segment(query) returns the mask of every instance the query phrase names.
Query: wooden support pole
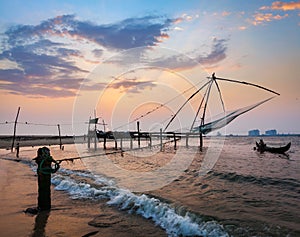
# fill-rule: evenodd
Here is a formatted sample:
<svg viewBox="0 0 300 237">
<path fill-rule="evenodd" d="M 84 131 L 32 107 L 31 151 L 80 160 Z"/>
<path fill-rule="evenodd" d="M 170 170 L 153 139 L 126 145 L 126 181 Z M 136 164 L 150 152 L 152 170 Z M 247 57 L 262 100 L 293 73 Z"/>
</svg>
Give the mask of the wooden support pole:
<svg viewBox="0 0 300 237">
<path fill-rule="evenodd" d="M 151 149 L 152 147 L 152 138 L 149 132 L 149 145 Z"/>
<path fill-rule="evenodd" d="M 138 148 L 140 148 L 140 125 L 139 121 L 137 121 L 137 125 L 138 137 Z"/>
<path fill-rule="evenodd" d="M 62 144 L 61 133 L 60 126 L 61 125 L 57 124 L 58 127 L 59 139 L 60 150 L 62 150 Z"/>
<path fill-rule="evenodd" d="M 160 151 L 163 151 L 163 147 L 162 136 L 162 127 L 160 130 Z"/>
<path fill-rule="evenodd" d="M 96 129 L 95 127 L 94 134 L 94 149 L 96 152 L 97 148 L 97 134 Z"/>
<path fill-rule="evenodd" d="M 187 132 L 186 134 L 186 148 L 188 148 L 189 147 L 188 142 L 189 138 L 189 134 Z"/>
<path fill-rule="evenodd" d="M 12 141 L 11 152 L 13 152 L 14 145 L 16 134 L 16 130 L 17 122 L 20 110 L 20 107 L 18 107 L 18 109 L 14 125 L 13 140 Z"/>
<path fill-rule="evenodd" d="M 98 118 L 96 116 L 96 108 L 94 111 L 94 118 L 95 116 L 94 123 L 95 123 L 94 130 L 94 149 L 96 152 L 97 148 L 97 128 Z"/>
<path fill-rule="evenodd" d="M 87 140 L 88 145 L 88 149 L 90 149 L 90 128 L 91 116 L 89 119 L 88 127 Z"/>
<path fill-rule="evenodd" d="M 130 149 L 133 149 L 133 140 L 131 136 L 130 139 Z"/>
<path fill-rule="evenodd" d="M 117 150 L 117 139 L 115 139 L 115 150 Z"/>
<path fill-rule="evenodd" d="M 200 147 L 199 148 L 202 153 L 203 143 L 203 136 L 201 132 L 199 132 L 200 143 Z"/>
<path fill-rule="evenodd" d="M 175 132 L 173 133 L 174 145 L 174 150 L 176 150 L 177 149 L 176 136 Z"/>
<path fill-rule="evenodd" d="M 16 146 L 16 157 L 19 158 L 19 152 L 20 148 L 19 141 Z"/>
<path fill-rule="evenodd" d="M 120 141 L 120 149 L 123 150 L 123 140 L 121 136 Z"/>
<path fill-rule="evenodd" d="M 103 140 L 104 138 L 103 143 L 103 149 L 106 150 L 106 135 L 105 133 Z"/>
</svg>

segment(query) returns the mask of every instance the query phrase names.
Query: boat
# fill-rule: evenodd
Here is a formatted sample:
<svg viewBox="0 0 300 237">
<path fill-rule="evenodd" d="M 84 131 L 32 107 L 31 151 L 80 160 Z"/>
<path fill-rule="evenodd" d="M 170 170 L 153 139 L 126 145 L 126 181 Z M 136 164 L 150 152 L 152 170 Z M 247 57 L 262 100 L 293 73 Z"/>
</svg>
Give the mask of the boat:
<svg viewBox="0 0 300 237">
<path fill-rule="evenodd" d="M 279 147 L 270 147 L 265 144 L 259 144 L 257 141 L 256 143 L 256 147 L 257 151 L 258 151 L 262 153 L 266 151 L 272 153 L 277 153 L 282 154 L 286 152 L 290 149 L 291 145 L 291 143 L 290 141 L 287 145 Z"/>
</svg>

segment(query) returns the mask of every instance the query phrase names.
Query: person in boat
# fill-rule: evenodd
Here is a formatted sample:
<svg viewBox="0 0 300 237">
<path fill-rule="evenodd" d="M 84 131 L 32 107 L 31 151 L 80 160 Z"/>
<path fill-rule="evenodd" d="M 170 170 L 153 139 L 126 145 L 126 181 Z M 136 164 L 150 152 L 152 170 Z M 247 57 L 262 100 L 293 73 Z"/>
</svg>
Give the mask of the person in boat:
<svg viewBox="0 0 300 237">
<path fill-rule="evenodd" d="M 264 139 L 260 139 L 259 144 L 261 147 L 265 147 L 266 145 L 263 140 Z"/>
<path fill-rule="evenodd" d="M 266 143 L 264 143 L 263 139 L 260 139 L 259 143 L 258 144 L 258 148 L 257 146 L 258 150 L 258 151 L 263 152 L 264 152 L 266 147 Z"/>
<path fill-rule="evenodd" d="M 212 79 L 215 80 L 216 79 L 215 72 L 212 74 Z"/>
</svg>

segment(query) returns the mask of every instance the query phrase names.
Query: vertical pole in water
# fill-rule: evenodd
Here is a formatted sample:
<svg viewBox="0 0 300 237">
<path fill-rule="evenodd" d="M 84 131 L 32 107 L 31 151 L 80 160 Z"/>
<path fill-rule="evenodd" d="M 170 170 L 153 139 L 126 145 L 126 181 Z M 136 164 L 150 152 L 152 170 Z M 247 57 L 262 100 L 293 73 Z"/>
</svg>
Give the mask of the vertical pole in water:
<svg viewBox="0 0 300 237">
<path fill-rule="evenodd" d="M 151 149 L 152 147 L 152 138 L 150 132 L 149 134 L 149 145 Z"/>
<path fill-rule="evenodd" d="M 115 137 L 115 150 L 117 150 L 117 139 Z"/>
<path fill-rule="evenodd" d="M 133 149 L 133 141 L 131 135 L 130 138 L 130 149 Z"/>
<path fill-rule="evenodd" d="M 97 136 L 96 129 L 95 127 L 94 134 L 94 149 L 96 152 L 97 148 Z"/>
<path fill-rule="evenodd" d="M 60 125 L 58 124 L 57 123 L 59 135 L 59 139 L 60 143 L 59 141 L 60 149 L 61 151 L 62 149 L 62 143 L 61 134 Z"/>
<path fill-rule="evenodd" d="M 138 135 L 138 148 L 140 148 L 140 125 L 139 121 L 137 121 L 137 125 Z"/>
<path fill-rule="evenodd" d="M 123 140 L 121 136 L 120 141 L 120 149 L 123 150 Z"/>
<path fill-rule="evenodd" d="M 11 152 L 13 152 L 14 145 L 16 134 L 16 130 L 17 122 L 20 110 L 20 107 L 18 107 L 18 109 L 14 125 L 14 130 L 12 144 L 11 148 Z"/>
<path fill-rule="evenodd" d="M 160 130 L 160 151 L 163 151 L 163 147 L 162 138 L 162 127 Z"/>
<path fill-rule="evenodd" d="M 94 135 L 94 149 L 96 152 L 97 148 L 97 137 L 96 124 L 97 124 L 95 121 Z M 96 121 L 96 118 L 95 119 Z"/>
<path fill-rule="evenodd" d="M 178 149 L 177 148 L 176 139 L 176 135 L 174 131 L 173 135 L 174 141 L 174 150 Z"/>
<path fill-rule="evenodd" d="M 97 148 L 97 128 L 98 118 L 96 116 L 96 108 L 94 111 L 94 117 L 95 117 L 94 121 L 95 125 L 94 130 L 94 149 L 96 152 Z"/>
<path fill-rule="evenodd" d="M 106 150 L 106 134 L 104 134 L 104 138 L 102 139 L 104 139 L 103 144 L 103 149 Z"/>
<path fill-rule="evenodd" d="M 203 144 L 203 139 L 202 132 L 199 130 L 200 146 L 200 148 L 199 146 L 200 152 L 202 152 Z"/>
<path fill-rule="evenodd" d="M 91 116 L 89 119 L 88 128 L 87 139 L 88 145 L 88 149 L 90 149 L 90 130 Z"/>
<path fill-rule="evenodd" d="M 189 145 L 188 144 L 189 135 L 190 134 L 186 133 L 186 147 L 187 149 Z"/>
</svg>

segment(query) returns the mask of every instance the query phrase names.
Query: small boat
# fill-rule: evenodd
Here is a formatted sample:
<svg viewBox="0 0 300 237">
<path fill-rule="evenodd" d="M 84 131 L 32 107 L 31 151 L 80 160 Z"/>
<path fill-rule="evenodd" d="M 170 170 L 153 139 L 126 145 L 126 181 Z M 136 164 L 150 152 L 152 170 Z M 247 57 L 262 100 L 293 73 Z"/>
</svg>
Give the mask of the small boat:
<svg viewBox="0 0 300 237">
<path fill-rule="evenodd" d="M 272 153 L 277 153 L 282 154 L 286 152 L 290 149 L 291 143 L 290 141 L 287 145 L 279 147 L 270 147 L 266 145 L 267 144 L 262 145 L 257 142 L 256 143 L 256 147 L 257 151 L 261 152 L 262 153 L 266 151 Z"/>
</svg>

